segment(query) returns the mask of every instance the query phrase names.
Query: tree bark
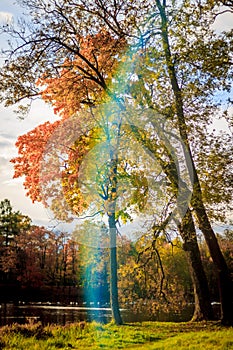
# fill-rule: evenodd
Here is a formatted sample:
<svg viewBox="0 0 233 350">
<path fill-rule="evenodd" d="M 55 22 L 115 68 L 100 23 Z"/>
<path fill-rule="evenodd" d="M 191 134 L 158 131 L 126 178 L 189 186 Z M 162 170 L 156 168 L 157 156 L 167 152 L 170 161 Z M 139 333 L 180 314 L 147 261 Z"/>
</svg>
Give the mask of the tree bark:
<svg viewBox="0 0 233 350">
<path fill-rule="evenodd" d="M 233 284 L 227 264 L 221 251 L 216 237 L 209 221 L 203 202 L 200 198 L 200 194 L 194 192 L 193 198 L 191 202 L 197 216 L 199 227 L 203 234 L 207 243 L 213 262 L 215 266 L 218 279 L 218 283 L 219 295 L 221 306 L 221 320 L 222 324 L 227 325 L 233 325 Z"/>
<path fill-rule="evenodd" d="M 155 0 L 160 14 L 161 22 L 161 34 L 164 52 L 166 59 L 170 81 L 174 95 L 180 136 L 184 144 L 183 149 L 186 159 L 186 161 L 193 178 L 193 194 L 191 204 L 196 214 L 201 231 L 202 231 L 206 241 L 212 258 L 215 265 L 218 278 L 219 288 L 219 294 L 221 305 L 221 320 L 224 325 L 233 325 L 233 285 L 228 268 L 211 225 L 203 202 L 201 188 L 197 172 L 192 155 L 187 133 L 187 127 L 184 112 L 182 94 L 181 90 L 179 86 L 175 69 L 171 54 L 168 36 L 168 22 L 165 10 L 165 6 L 162 5 L 160 0 Z"/>
<path fill-rule="evenodd" d="M 114 321 L 117 325 L 121 325 L 123 323 L 122 320 L 119 308 L 118 293 L 118 285 L 117 264 L 117 254 L 116 239 L 117 233 L 114 213 L 110 215 L 108 221 L 109 221 L 110 241 L 110 300 L 112 313 L 112 317 Z"/>
<path fill-rule="evenodd" d="M 119 308 L 118 289 L 118 275 L 117 252 L 117 234 L 116 219 L 115 215 L 116 211 L 116 205 L 117 183 L 117 177 L 118 155 L 121 123 L 119 122 L 118 128 L 118 132 L 116 136 L 116 144 L 114 148 L 113 141 L 111 145 L 111 139 L 110 134 L 108 134 L 109 148 L 109 156 L 111 163 L 109 175 L 109 179 L 111 184 L 109 194 L 108 192 L 107 205 L 106 203 L 107 211 L 109 228 L 110 242 L 110 300 L 112 313 L 112 317 L 115 323 L 115 324 L 119 325 L 123 324 Z"/>
<path fill-rule="evenodd" d="M 209 320 L 213 319 L 213 313 L 210 298 L 208 282 L 203 267 L 199 247 L 198 245 L 195 227 L 191 213 L 189 208 L 182 220 L 181 224 L 178 225 L 179 232 L 184 242 L 183 247 L 184 251 L 185 251 L 194 288 L 194 297 L 195 305 L 194 312 L 192 317 L 192 321 L 196 321 Z"/>
</svg>

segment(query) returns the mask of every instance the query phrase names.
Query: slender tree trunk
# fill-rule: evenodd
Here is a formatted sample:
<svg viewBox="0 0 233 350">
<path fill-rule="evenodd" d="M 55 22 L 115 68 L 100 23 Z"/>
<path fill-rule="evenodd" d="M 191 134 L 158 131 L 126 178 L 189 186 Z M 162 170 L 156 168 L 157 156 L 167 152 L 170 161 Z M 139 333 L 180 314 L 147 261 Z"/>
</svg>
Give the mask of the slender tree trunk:
<svg viewBox="0 0 233 350">
<path fill-rule="evenodd" d="M 108 133 L 109 149 L 109 156 L 111 163 L 109 170 L 109 177 L 110 183 L 107 201 L 106 205 L 108 218 L 110 241 L 110 300 L 112 313 L 112 317 L 114 321 L 117 325 L 122 325 L 122 320 L 119 308 L 118 289 L 118 275 L 117 252 L 117 236 L 116 219 L 115 215 L 116 211 L 117 186 L 118 182 L 117 177 L 118 157 L 118 153 L 120 138 L 120 134 L 121 124 L 119 120 L 117 135 L 115 135 L 115 140 L 111 140 L 110 132 Z"/>
<path fill-rule="evenodd" d="M 170 46 L 168 36 L 168 22 L 165 10 L 165 6 L 162 5 L 160 0 L 156 0 L 156 4 L 158 8 L 161 20 L 161 32 L 164 54 L 165 54 L 168 71 L 169 76 L 175 99 L 176 111 L 179 127 L 180 136 L 184 144 L 183 148 L 189 170 L 193 177 L 193 194 L 191 203 L 195 211 L 198 220 L 199 226 L 204 235 L 206 241 L 212 258 L 215 265 L 219 284 L 219 293 L 221 305 L 221 319 L 223 324 L 229 325 L 233 325 L 233 285 L 228 268 L 218 244 L 216 237 L 212 228 L 203 202 L 200 183 L 192 155 L 187 134 L 187 128 L 184 114 L 182 94 L 178 84 L 175 68 L 171 55 Z"/>
<path fill-rule="evenodd" d="M 210 298 L 208 283 L 203 267 L 199 248 L 197 240 L 196 232 L 195 227 L 191 213 L 189 208 L 186 213 L 178 227 L 180 234 L 184 242 L 183 247 L 186 255 L 193 284 L 194 290 L 195 307 L 193 316 L 192 321 L 210 320 L 213 319 L 213 314 L 211 305 Z"/>
<path fill-rule="evenodd" d="M 110 241 L 110 300 L 112 313 L 112 317 L 114 321 L 117 325 L 121 325 L 122 324 L 122 320 L 119 308 L 118 293 L 118 285 L 117 264 L 117 254 L 116 239 L 117 233 L 114 213 L 110 215 L 108 221 L 109 221 Z"/>
</svg>

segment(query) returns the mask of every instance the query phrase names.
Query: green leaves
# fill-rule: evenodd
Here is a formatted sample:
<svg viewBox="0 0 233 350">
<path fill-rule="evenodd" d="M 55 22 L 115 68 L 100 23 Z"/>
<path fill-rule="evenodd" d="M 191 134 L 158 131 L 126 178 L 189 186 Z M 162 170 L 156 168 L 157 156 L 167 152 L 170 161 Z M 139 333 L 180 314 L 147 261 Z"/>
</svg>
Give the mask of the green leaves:
<svg viewBox="0 0 233 350">
<path fill-rule="evenodd" d="M 10 201 L 7 199 L 5 199 L 0 202 L 0 233 L 1 239 L 2 237 L 4 241 L 3 245 L 8 246 L 10 243 L 14 238 L 14 237 L 27 230 L 28 230 L 31 224 L 31 220 L 28 216 L 22 215 L 19 211 L 15 212 L 12 207 Z"/>
</svg>

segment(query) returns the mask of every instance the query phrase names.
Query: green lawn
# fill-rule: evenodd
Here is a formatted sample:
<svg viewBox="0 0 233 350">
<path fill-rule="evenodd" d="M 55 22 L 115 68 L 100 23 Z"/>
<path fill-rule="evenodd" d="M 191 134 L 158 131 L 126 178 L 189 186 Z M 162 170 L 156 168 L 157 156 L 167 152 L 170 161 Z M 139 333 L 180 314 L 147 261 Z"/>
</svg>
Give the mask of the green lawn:
<svg viewBox="0 0 233 350">
<path fill-rule="evenodd" d="M 17 325 L 7 326 L 0 328 L 0 349 L 31 350 L 75 349 L 79 350 L 86 349 L 92 350 L 93 349 L 140 349 L 144 350 L 161 349 L 167 350 L 171 349 L 182 350 L 192 349 L 198 350 L 219 349 L 226 350 L 233 349 L 233 328 L 222 327 L 218 322 L 188 323 L 143 322 L 139 323 L 128 324 L 121 326 L 116 326 L 112 324 L 103 325 L 95 323 L 84 324 L 84 328 L 78 324 L 73 324 L 62 327 L 51 325 L 43 328 L 40 324 L 28 325 Z"/>
</svg>

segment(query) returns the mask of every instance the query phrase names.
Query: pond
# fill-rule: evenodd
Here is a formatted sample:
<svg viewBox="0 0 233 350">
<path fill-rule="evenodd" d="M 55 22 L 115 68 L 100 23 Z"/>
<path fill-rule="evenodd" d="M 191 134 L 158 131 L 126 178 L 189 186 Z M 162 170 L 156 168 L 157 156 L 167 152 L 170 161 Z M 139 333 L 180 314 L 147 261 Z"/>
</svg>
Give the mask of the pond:
<svg viewBox="0 0 233 350">
<path fill-rule="evenodd" d="M 91 302 L 90 305 L 76 306 L 78 305 L 56 305 L 49 303 L 41 304 L 43 303 L 34 303 L 26 304 L 22 302 L 17 304 L 10 303 L 2 304 L 0 306 L 0 326 L 9 325 L 15 323 L 21 324 L 40 321 L 43 325 L 54 324 L 64 325 L 68 323 L 72 323 L 82 321 L 95 321 L 103 323 L 107 323 L 111 321 L 111 310 L 109 305 L 99 307 L 95 307 Z M 192 308 L 191 308 L 181 315 L 158 315 L 153 317 L 143 314 L 135 314 L 126 309 L 121 309 L 122 318 L 124 322 L 138 322 L 151 320 L 158 321 L 188 321 L 192 314 Z"/>
<path fill-rule="evenodd" d="M 72 306 L 55 305 L 35 303 L 36 304 L 26 304 L 22 303 L 17 305 L 13 304 L 2 304 L 0 310 L 0 326 L 8 324 L 16 323 L 20 323 L 40 321 L 43 325 L 50 324 L 55 324 L 64 325 L 68 323 L 83 321 L 91 321 L 96 320 L 97 322 L 108 323 L 111 317 L 111 309 L 109 308 L 86 307 Z"/>
</svg>

